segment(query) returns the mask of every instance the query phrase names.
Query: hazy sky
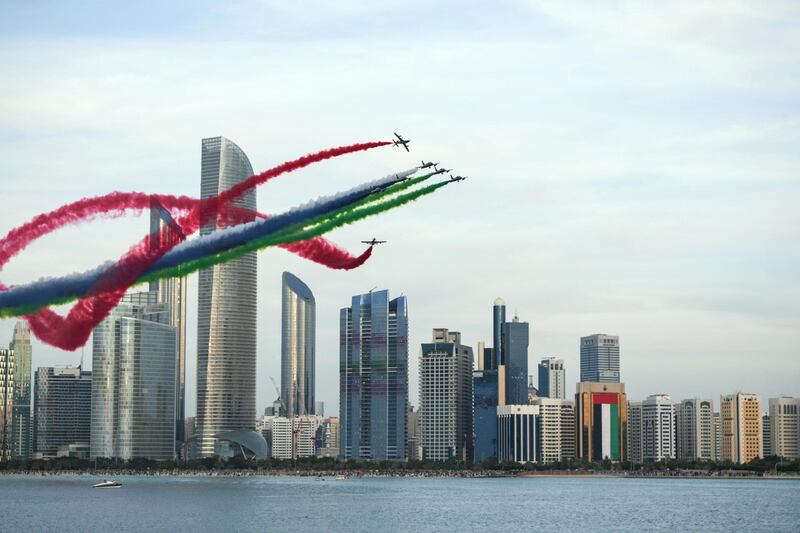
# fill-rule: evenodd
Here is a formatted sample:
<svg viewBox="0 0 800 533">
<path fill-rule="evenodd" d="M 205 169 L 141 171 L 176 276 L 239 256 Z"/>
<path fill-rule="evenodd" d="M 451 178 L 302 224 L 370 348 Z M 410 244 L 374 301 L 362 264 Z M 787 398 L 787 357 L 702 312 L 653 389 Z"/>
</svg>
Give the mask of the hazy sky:
<svg viewBox="0 0 800 533">
<path fill-rule="evenodd" d="M 763 395 L 800 394 L 800 20 L 798 3 L 594 3 L 591 9 L 562 2 L 403 2 L 246 2 L 118 3 L 9 2 L 0 19 L 0 234 L 65 202 L 118 190 L 200 195 L 200 138 L 223 135 L 238 143 L 258 171 L 310 151 L 352 142 L 385 139 L 395 130 L 413 138 L 411 155 L 392 147 L 346 157 L 280 178 L 258 189 L 258 209 L 273 212 L 433 158 L 471 177 L 417 203 L 330 234 L 330 239 L 356 253 L 371 236 L 389 240 L 364 267 L 351 272 L 330 271 L 278 249 L 259 252 L 258 411 L 276 397 L 267 376 L 280 380 L 280 273 L 289 270 L 309 284 L 317 299 L 317 395 L 330 415 L 338 411 L 338 309 L 375 285 L 409 297 L 411 400 L 417 403 L 417 359 L 434 326 L 460 330 L 468 345 L 491 337 L 491 304 L 498 295 L 531 326 L 530 370 L 543 355 L 564 357 L 570 384 L 578 380 L 578 337 L 600 331 L 621 336 L 621 375 L 633 400 L 655 393 L 712 397 L 742 389 Z M 86 269 L 121 254 L 147 231 L 147 219 L 127 219 L 70 228 L 45 237 L 12 261 L 0 274 L 6 284 Z M 189 277 L 188 412 L 195 410 L 197 275 Z M 35 341 L 33 366 L 77 363 L 81 353 L 60 352 Z M 14 321 L 0 320 L 0 343 L 10 340 Z"/>
</svg>

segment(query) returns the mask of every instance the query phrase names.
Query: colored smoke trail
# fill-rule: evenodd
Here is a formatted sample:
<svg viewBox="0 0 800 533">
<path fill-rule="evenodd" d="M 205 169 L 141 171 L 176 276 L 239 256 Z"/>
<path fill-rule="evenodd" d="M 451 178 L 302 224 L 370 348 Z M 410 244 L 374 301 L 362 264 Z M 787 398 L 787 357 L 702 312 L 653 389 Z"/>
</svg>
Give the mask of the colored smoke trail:
<svg viewBox="0 0 800 533">
<path fill-rule="evenodd" d="M 48 309 L 41 309 L 34 315 L 27 316 L 32 332 L 42 341 L 66 350 L 73 350 L 85 344 L 92 330 L 116 305 L 124 294 L 123 285 L 130 286 L 151 264 L 175 245 L 176 241 L 160 239 L 157 246 L 151 246 L 149 235 L 135 246 L 118 261 L 114 274 L 105 276 L 93 290 L 96 294 L 78 302 L 65 318 Z M 326 159 L 391 144 L 389 141 L 356 144 L 325 150 L 290 161 L 249 178 L 231 189 L 217 196 L 201 200 L 199 206 L 193 205 L 197 200 L 185 197 L 156 196 L 163 205 L 188 211 L 177 222 L 185 235 L 190 235 L 213 216 L 217 216 L 226 209 L 229 203 L 250 189 L 284 173 L 292 171 Z M 103 214 L 110 216 L 121 216 L 130 210 L 141 210 L 149 206 L 151 195 L 138 195 L 136 199 L 147 204 L 120 204 L 113 193 L 106 196 L 75 203 L 39 217 L 9 233 L 0 243 L 0 269 L 15 255 L 36 239 L 68 224 L 91 219 Z M 5 289 L 4 285 L 0 284 L 0 290 Z"/>
</svg>

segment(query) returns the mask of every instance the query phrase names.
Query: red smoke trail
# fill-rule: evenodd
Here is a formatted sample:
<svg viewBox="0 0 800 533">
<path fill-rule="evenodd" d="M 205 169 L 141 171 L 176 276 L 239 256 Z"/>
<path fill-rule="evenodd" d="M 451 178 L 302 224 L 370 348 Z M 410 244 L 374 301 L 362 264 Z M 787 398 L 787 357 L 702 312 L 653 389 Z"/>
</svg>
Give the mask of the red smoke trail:
<svg viewBox="0 0 800 533">
<path fill-rule="evenodd" d="M 151 200 L 156 199 L 168 211 L 186 213 L 176 221 L 185 236 L 191 235 L 213 218 L 227 222 L 250 220 L 262 215 L 232 206 L 231 202 L 253 188 L 275 177 L 326 159 L 391 144 L 389 141 L 357 144 L 325 150 L 298 158 L 253 176 L 216 196 L 201 200 L 183 196 L 149 195 L 138 193 L 114 193 L 101 197 L 86 199 L 64 206 L 50 213 L 37 216 L 30 222 L 11 231 L 0 243 L 0 269 L 15 255 L 36 239 L 66 225 L 92 219 L 100 215 L 115 217 L 123 216 L 128 211 L 139 211 L 150 208 Z M 65 350 L 74 350 L 84 345 L 95 326 L 109 314 L 132 284 L 156 261 L 180 241 L 176 239 L 158 238 L 158 246 L 152 246 L 150 234 L 126 253 L 92 290 L 92 296 L 79 300 L 65 318 L 48 309 L 43 309 L 32 315 L 27 316 L 33 333 L 42 341 Z M 281 246 L 297 254 L 331 268 L 348 269 L 358 267 L 371 256 L 371 247 L 356 258 L 321 238 L 316 238 L 304 243 L 297 243 Z M 0 282 L 0 291 L 6 287 Z"/>
</svg>

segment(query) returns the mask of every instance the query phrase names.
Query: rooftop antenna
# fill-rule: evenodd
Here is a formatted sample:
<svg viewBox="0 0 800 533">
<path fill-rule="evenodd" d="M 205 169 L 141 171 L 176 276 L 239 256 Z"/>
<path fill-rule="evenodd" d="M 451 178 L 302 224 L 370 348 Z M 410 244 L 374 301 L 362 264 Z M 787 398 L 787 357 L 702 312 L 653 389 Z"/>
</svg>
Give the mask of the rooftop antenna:
<svg viewBox="0 0 800 533">
<path fill-rule="evenodd" d="M 79 366 L 79 371 L 82 371 L 83 360 L 84 358 L 85 344 L 83 347 L 82 345 L 81 356 Z"/>
<path fill-rule="evenodd" d="M 368 291 L 370 292 L 368 293 L 372 293 L 375 289 L 379 288 L 376 286 L 374 287 Z"/>
</svg>

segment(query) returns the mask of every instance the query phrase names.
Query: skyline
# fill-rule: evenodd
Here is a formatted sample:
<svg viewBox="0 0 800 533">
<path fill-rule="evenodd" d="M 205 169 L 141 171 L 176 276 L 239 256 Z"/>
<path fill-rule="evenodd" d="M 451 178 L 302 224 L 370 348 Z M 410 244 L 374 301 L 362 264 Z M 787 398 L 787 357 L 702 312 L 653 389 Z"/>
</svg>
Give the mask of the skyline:
<svg viewBox="0 0 800 533">
<path fill-rule="evenodd" d="M 257 413 L 275 399 L 268 377 L 280 372 L 280 273 L 286 269 L 307 282 L 318 298 L 317 396 L 331 413 L 339 407 L 335 376 L 338 365 L 338 308 L 375 285 L 409 297 L 411 403 L 416 404 L 419 348 L 436 326 L 461 332 L 466 345 L 491 344 L 491 302 L 499 295 L 530 327 L 529 370 L 545 355 L 565 359 L 568 397 L 578 379 L 578 337 L 600 332 L 621 337 L 621 379 L 631 400 L 665 392 L 675 399 L 722 396 L 741 388 L 767 398 L 794 393 L 800 370 L 800 254 L 790 245 L 800 237 L 797 137 L 798 31 L 782 23 L 798 14 L 791 5 L 721 7 L 724 25 L 709 7 L 599 8 L 589 17 L 567 7 L 548 5 L 538 11 L 519 6 L 448 13 L 429 35 L 425 27 L 440 8 L 413 3 L 329 12 L 321 5 L 309 19 L 290 6 L 280 6 L 281 25 L 245 4 L 222 9 L 224 26 L 216 38 L 208 33 L 212 15 L 174 25 L 181 8 L 170 7 L 154 27 L 143 16 L 114 18 L 102 7 L 94 17 L 110 22 L 76 34 L 50 23 L 35 7 L 11 5 L 0 36 L 0 71 L 9 82 L 0 89 L 0 133 L 7 201 L 16 208 L 0 213 L 0 233 L 64 202 L 114 189 L 199 195 L 200 138 L 223 134 L 241 146 L 257 172 L 296 154 L 342 141 L 386 137 L 394 129 L 413 139 L 410 155 L 395 149 L 327 163 L 257 192 L 268 213 L 293 205 L 311 189 L 327 193 L 423 160 L 441 161 L 472 178 L 437 199 L 332 233 L 329 239 L 356 254 L 367 236 L 390 241 L 354 272 L 330 272 L 276 249 L 259 253 Z M 116 256 L 147 232 L 147 217 L 65 229 L 29 248 L 0 273 L 3 283 L 17 283 L 56 273 L 68 273 Z M 197 276 L 188 281 L 187 414 L 195 413 L 197 345 Z M 81 353 L 58 352 L 33 339 L 33 367 L 77 363 Z M 15 320 L 0 320 L 0 344 L 10 342 Z M 323 23 L 328 15 L 349 25 L 344 31 Z M 363 23 L 388 16 L 395 22 L 376 26 Z M 97 246 L 73 246 L 96 238 Z M 420 261 L 448 256 L 452 261 Z"/>
</svg>

